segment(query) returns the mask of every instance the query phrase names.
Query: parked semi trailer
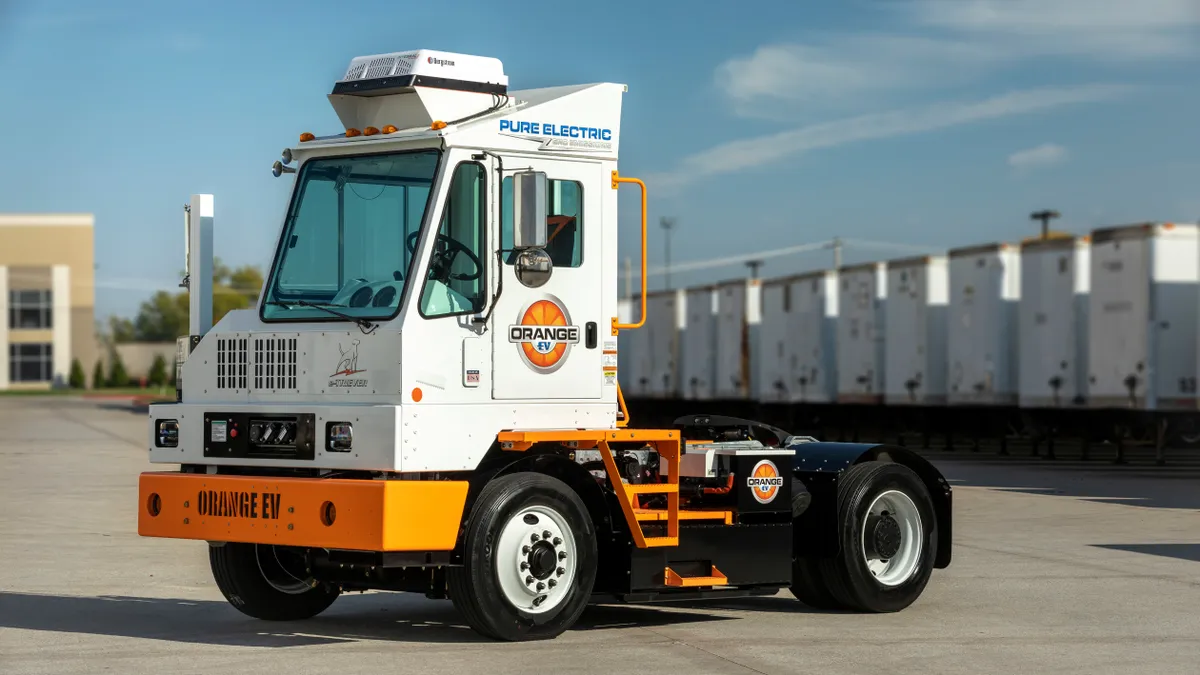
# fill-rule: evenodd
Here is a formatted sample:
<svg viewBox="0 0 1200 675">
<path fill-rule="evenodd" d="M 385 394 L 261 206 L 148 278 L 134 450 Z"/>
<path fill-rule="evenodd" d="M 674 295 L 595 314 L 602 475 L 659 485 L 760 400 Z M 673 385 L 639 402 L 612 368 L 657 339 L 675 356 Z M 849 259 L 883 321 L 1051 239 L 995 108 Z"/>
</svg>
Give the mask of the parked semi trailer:
<svg viewBox="0 0 1200 675">
<path fill-rule="evenodd" d="M 785 589 L 814 607 L 873 612 L 901 611 L 920 597 L 935 570 L 951 564 L 952 504 L 949 484 L 931 464 L 898 446 L 821 443 L 761 423 L 711 414 L 682 416 L 666 427 L 636 427 L 624 405 L 617 377 L 620 334 L 645 328 L 650 302 L 640 302 L 627 322 L 618 317 L 617 187 L 641 187 L 641 298 L 645 298 L 646 185 L 617 173 L 623 85 L 606 83 L 509 92 L 502 64 L 494 58 L 422 50 L 356 57 L 328 96 L 344 128 L 328 135 L 302 134 L 274 169 L 295 182 L 258 307 L 230 312 L 210 329 L 200 310 L 195 333 L 182 339 L 177 401 L 149 407 L 150 462 L 179 467 L 140 475 L 137 508 L 140 535 L 206 542 L 215 583 L 234 608 L 263 620 L 299 620 L 321 613 L 345 591 L 379 589 L 448 597 L 475 631 L 503 641 L 551 638 L 572 627 L 587 604 L 771 595 Z M 210 297 L 211 239 L 190 248 L 193 298 Z"/>
</svg>

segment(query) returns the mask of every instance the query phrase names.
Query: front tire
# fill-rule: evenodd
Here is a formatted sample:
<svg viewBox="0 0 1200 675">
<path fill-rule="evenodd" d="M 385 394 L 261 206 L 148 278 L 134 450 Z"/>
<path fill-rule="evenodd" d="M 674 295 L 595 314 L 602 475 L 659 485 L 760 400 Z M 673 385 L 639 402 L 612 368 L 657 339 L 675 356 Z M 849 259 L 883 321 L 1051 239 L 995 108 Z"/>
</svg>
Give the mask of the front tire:
<svg viewBox="0 0 1200 675">
<path fill-rule="evenodd" d="M 209 548 L 210 565 L 217 585 L 230 604 L 246 615 L 263 620 L 287 621 L 311 618 L 327 609 L 341 593 L 337 587 L 314 580 L 307 572 L 302 551 L 288 547 L 240 543 L 227 543 Z"/>
<path fill-rule="evenodd" d="M 595 529 L 584 503 L 572 489 L 560 480 L 542 474 L 522 472 L 497 478 L 484 487 L 474 505 L 466 525 L 462 566 L 447 569 L 449 597 L 475 631 L 490 638 L 512 641 L 556 638 L 576 622 L 588 603 L 596 575 L 597 547 Z"/>
</svg>

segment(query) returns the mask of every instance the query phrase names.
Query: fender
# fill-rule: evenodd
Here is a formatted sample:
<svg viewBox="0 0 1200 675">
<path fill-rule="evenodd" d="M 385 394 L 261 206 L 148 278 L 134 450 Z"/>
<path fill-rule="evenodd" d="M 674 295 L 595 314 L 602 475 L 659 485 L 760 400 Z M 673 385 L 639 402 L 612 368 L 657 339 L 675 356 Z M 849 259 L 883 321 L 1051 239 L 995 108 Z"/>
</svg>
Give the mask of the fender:
<svg viewBox="0 0 1200 675">
<path fill-rule="evenodd" d="M 832 557 L 839 553 L 837 490 L 842 474 L 853 465 L 869 461 L 893 462 L 910 468 L 922 481 L 930 493 L 937 523 L 937 548 L 934 566 L 940 569 L 948 567 L 952 556 L 952 492 L 950 484 L 936 467 L 923 457 L 903 447 L 881 444 L 803 442 L 790 445 L 796 451 L 792 475 L 804 483 L 812 495 L 811 505 L 793 524 L 797 552 L 820 557 Z"/>
</svg>

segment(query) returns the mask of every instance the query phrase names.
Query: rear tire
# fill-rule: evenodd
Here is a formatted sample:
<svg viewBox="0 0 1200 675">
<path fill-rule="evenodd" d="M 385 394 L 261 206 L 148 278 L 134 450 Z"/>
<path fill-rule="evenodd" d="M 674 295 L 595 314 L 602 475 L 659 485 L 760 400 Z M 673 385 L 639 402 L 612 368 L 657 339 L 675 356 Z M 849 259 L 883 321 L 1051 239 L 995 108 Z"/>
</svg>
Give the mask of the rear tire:
<svg viewBox="0 0 1200 675">
<path fill-rule="evenodd" d="M 230 604 L 246 615 L 263 620 L 287 621 L 311 618 L 328 608 L 341 593 L 337 587 L 314 581 L 307 572 L 302 555 L 297 549 L 279 546 L 238 543 L 227 543 L 209 548 L 210 565 L 217 585 Z"/>
<path fill-rule="evenodd" d="M 833 597 L 845 608 L 874 613 L 895 612 L 908 607 L 921 595 L 931 576 L 937 548 L 936 518 L 927 488 L 912 470 L 900 464 L 874 461 L 855 465 L 846 472 L 838 490 L 838 531 L 840 551 L 836 558 L 820 560 L 821 573 Z"/>
<path fill-rule="evenodd" d="M 535 473 L 522 472 L 496 478 L 483 488 L 471 511 L 464 534 L 463 566 L 447 569 L 448 594 L 471 628 L 484 636 L 509 641 L 555 638 L 575 623 L 589 602 L 596 575 L 597 545 L 594 525 L 582 500 L 571 488 L 558 479 Z"/>
<path fill-rule="evenodd" d="M 797 599 L 817 609 L 839 609 L 878 613 L 899 611 L 911 605 L 923 592 L 931 576 L 937 549 L 937 526 L 931 498 L 925 485 L 912 470 L 900 464 L 872 461 L 855 465 L 846 471 L 838 486 L 837 531 L 840 552 L 832 558 L 798 558 L 794 561 L 792 593 Z"/>
</svg>

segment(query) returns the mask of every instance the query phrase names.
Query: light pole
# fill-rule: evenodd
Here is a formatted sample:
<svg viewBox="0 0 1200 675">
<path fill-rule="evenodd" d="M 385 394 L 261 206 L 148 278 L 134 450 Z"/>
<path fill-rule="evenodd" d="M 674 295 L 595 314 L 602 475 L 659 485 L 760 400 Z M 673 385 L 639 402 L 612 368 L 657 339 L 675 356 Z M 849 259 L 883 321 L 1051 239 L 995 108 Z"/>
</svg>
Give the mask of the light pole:
<svg viewBox="0 0 1200 675">
<path fill-rule="evenodd" d="M 666 289 L 670 290 L 671 286 L 670 265 L 670 243 L 671 231 L 674 227 L 677 220 L 673 217 L 660 217 L 660 225 L 664 231 L 665 237 L 665 244 L 664 248 L 665 254 L 665 263 Z"/>
<path fill-rule="evenodd" d="M 1041 239 L 1047 239 L 1049 234 L 1049 220 L 1062 217 L 1059 212 L 1052 210 L 1044 210 L 1031 213 L 1030 219 L 1041 221 Z"/>
</svg>

